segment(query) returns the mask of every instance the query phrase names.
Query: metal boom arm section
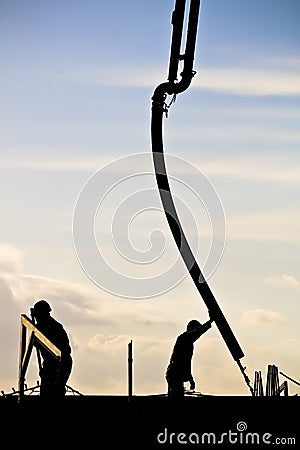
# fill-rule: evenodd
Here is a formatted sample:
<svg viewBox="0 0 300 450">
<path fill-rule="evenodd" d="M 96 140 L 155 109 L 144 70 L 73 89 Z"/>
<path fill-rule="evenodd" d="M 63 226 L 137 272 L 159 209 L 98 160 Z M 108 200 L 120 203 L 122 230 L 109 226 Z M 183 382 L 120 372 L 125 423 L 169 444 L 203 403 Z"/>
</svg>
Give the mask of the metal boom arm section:
<svg viewBox="0 0 300 450">
<path fill-rule="evenodd" d="M 200 0 L 190 0 L 190 6 L 185 47 L 185 53 L 181 56 L 180 51 L 186 4 L 186 0 L 176 0 L 175 7 L 172 16 L 172 24 L 173 28 L 169 66 L 168 81 L 157 86 L 152 96 L 151 129 L 152 152 L 157 184 L 167 220 L 171 231 L 184 262 L 197 289 L 215 322 L 233 358 L 237 363 L 253 396 L 253 389 L 240 361 L 244 354 L 213 294 L 193 254 L 185 235 L 178 216 L 172 196 L 168 178 L 164 155 L 163 134 L 163 115 L 168 111 L 165 101 L 168 95 L 175 95 L 185 91 L 190 85 L 195 73 L 193 66 L 200 6 Z M 183 60 L 183 70 L 180 74 L 181 78 L 178 82 L 177 75 L 180 60 Z"/>
</svg>

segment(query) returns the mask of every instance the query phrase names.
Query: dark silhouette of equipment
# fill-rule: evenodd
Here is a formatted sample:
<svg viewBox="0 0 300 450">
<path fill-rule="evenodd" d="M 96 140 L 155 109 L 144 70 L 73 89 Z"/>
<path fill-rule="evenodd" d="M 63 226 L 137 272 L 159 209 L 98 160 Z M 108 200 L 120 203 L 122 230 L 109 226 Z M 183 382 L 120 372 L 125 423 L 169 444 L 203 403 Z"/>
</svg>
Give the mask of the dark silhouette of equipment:
<svg viewBox="0 0 300 450">
<path fill-rule="evenodd" d="M 244 354 L 202 272 L 192 252 L 180 222 L 171 193 L 164 156 L 163 131 L 163 117 L 170 105 L 166 104 L 167 95 L 173 95 L 173 100 L 177 94 L 185 91 L 190 85 L 193 78 L 196 73 L 193 69 L 194 57 L 200 7 L 200 0 L 191 0 L 187 28 L 187 32 L 184 55 L 180 52 L 185 12 L 186 0 L 176 0 L 175 7 L 172 16 L 172 23 L 173 29 L 170 54 L 168 81 L 158 85 L 154 91 L 152 98 L 151 125 L 151 132 L 152 150 L 156 179 L 161 199 L 167 220 L 173 236 L 185 264 L 194 283 L 216 324 L 233 358 L 237 363 L 253 396 L 253 389 L 243 366 L 240 361 Z M 178 72 L 180 60 L 183 62 L 183 71 L 179 74 L 181 78 L 178 82 Z"/>
<path fill-rule="evenodd" d="M 288 384 L 286 380 L 281 384 L 279 384 L 279 373 L 282 374 L 282 372 L 278 372 L 278 367 L 274 365 L 269 364 L 268 366 L 266 384 L 265 390 L 264 391 L 261 371 L 255 371 L 254 386 L 254 396 L 279 396 L 283 392 L 283 396 L 288 396 Z M 284 375 L 292 381 L 294 381 L 285 375 Z"/>
<path fill-rule="evenodd" d="M 28 387 L 26 383 L 24 384 L 23 395 L 24 396 L 26 392 L 26 396 L 32 396 L 39 395 L 40 391 L 40 384 L 37 380 L 37 384 L 33 386 Z M 84 395 L 67 384 L 66 387 L 66 394 L 70 394 L 74 396 L 82 396 Z M 16 390 L 12 386 L 12 392 L 5 393 L 2 389 L 1 392 L 2 396 L 6 398 L 20 395 L 20 391 Z"/>
<path fill-rule="evenodd" d="M 299 386 L 300 386 L 300 383 L 287 375 L 280 371 L 279 373 L 283 376 L 291 381 L 295 384 Z"/>
</svg>

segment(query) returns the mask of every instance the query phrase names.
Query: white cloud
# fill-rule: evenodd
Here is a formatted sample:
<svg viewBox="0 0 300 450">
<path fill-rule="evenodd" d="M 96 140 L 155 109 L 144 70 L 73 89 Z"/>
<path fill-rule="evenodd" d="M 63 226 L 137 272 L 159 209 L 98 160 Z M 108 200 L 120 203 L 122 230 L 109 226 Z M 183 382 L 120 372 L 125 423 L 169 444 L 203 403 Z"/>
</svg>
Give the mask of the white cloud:
<svg viewBox="0 0 300 450">
<path fill-rule="evenodd" d="M 126 349 L 126 344 L 131 341 L 130 336 L 112 334 L 114 335 L 105 335 L 97 333 L 97 334 L 91 337 L 88 343 L 88 347 L 94 350 L 100 350 L 105 353 L 107 353 L 111 355 L 120 352 L 124 352 L 124 349 Z"/>
<path fill-rule="evenodd" d="M 107 294 L 99 290 L 95 292 L 79 285 L 48 278 L 18 273 L 15 264 L 2 264 L 5 268 L 0 277 L 1 307 L 0 326 L 0 358 L 4 361 L 0 378 L 0 388 L 7 392 L 17 383 L 17 375 L 19 344 L 19 316 L 24 313 L 29 315 L 29 308 L 40 298 L 46 298 L 52 306 L 52 315 L 63 324 L 70 337 L 73 351 L 74 365 L 69 384 L 79 391 L 86 389 L 88 393 L 94 393 L 105 392 L 113 394 L 126 392 L 126 363 L 128 342 L 132 339 L 137 339 L 136 349 L 141 349 L 141 353 L 150 381 L 147 389 L 153 388 L 151 370 L 155 371 L 159 368 L 154 365 L 150 368 L 148 356 L 153 348 L 153 339 L 152 335 L 163 329 L 163 333 L 168 333 L 168 329 L 173 328 L 173 323 L 169 319 L 165 321 L 160 314 L 145 310 L 142 302 L 137 303 L 113 298 Z M 27 375 L 27 384 L 31 386 L 35 385 L 38 374 L 34 355 L 32 356 Z M 10 252 L 6 252 L 9 263 L 11 254 L 20 254 L 15 248 L 9 247 Z M 156 348 L 163 347 L 163 339 L 157 338 Z M 142 392 L 147 380 L 140 380 L 139 385 Z M 165 381 L 157 376 L 155 382 Z"/>
<path fill-rule="evenodd" d="M 20 250 L 13 246 L 2 243 L 0 243 L 0 272 L 9 272 L 7 273 L 14 272 L 12 273 L 18 272 L 22 270 L 24 259 L 23 253 Z"/>
<path fill-rule="evenodd" d="M 264 70 L 232 68 L 206 68 L 199 71 L 195 80 L 195 86 L 202 89 L 216 91 L 238 95 L 246 95 L 250 96 L 265 95 L 289 96 L 300 95 L 300 89 L 299 74 L 294 71 Z"/>
<path fill-rule="evenodd" d="M 281 96 L 290 95 L 300 95 L 300 88 L 299 75 L 296 70 L 300 66 L 293 64 L 285 70 L 276 68 L 272 69 L 236 68 L 213 68 L 207 67 L 199 69 L 191 84 L 195 87 L 206 90 L 227 93 L 235 95 L 245 95 L 250 96 L 273 95 Z M 154 88 L 158 84 L 166 81 L 166 70 L 161 68 L 154 69 L 145 67 L 133 68 L 124 67 L 111 70 L 100 69 L 96 68 L 75 69 L 65 72 L 62 78 L 81 84 L 109 86 Z"/>
<path fill-rule="evenodd" d="M 26 159 L 21 157 L 10 156 L 11 151 L 6 150 L 6 151 L 1 152 L 7 156 L 2 156 L 0 160 L 0 167 L 4 169 L 18 168 L 23 169 L 35 170 L 39 171 L 43 170 L 52 171 L 83 172 L 93 172 L 100 168 L 101 168 L 112 162 L 114 160 L 119 158 L 116 154 L 112 160 L 111 156 L 92 156 L 65 158 L 61 156 L 57 157 L 53 156 L 55 150 L 50 148 L 41 150 L 43 157 L 35 156 L 33 153 L 31 158 L 29 150 L 19 149 L 15 151 L 20 155 L 27 155 Z"/>
<path fill-rule="evenodd" d="M 204 158 L 198 161 L 193 153 L 183 158 L 166 153 L 166 162 L 170 176 L 191 175 L 202 172 L 208 177 L 218 177 L 247 180 L 270 182 L 293 183 L 300 184 L 300 160 L 297 154 L 288 158 L 284 156 L 253 153 L 251 156 L 230 156 L 214 158 Z M 20 149 L 16 151 L 19 157 L 9 156 L 10 151 L 2 152 L 8 155 L 0 157 L 0 168 L 7 169 L 18 169 L 44 171 L 42 170 L 55 171 L 78 172 L 92 174 L 99 170 L 105 169 L 106 174 L 118 172 L 125 175 L 135 173 L 153 173 L 152 152 L 142 152 L 143 157 L 138 157 L 134 166 L 134 154 L 122 155 L 103 155 L 99 157 L 91 156 L 75 156 L 71 159 L 63 156 L 54 156 L 53 149 L 46 149 L 42 152 L 44 156 L 40 159 L 28 150 Z M 215 136 L 216 129 L 209 131 Z M 21 261 L 21 256 L 14 255 Z M 21 156 L 27 154 L 26 160 Z M 6 254 L 9 249 L 3 250 Z M 300 143 L 300 132 L 298 138 Z M 251 133 L 255 133 L 255 128 Z M 142 154 L 138 152 L 138 156 Z M 44 155 L 48 154 L 48 158 Z"/>
<path fill-rule="evenodd" d="M 204 124 L 202 127 L 199 123 L 192 126 L 189 124 L 185 124 L 185 127 L 174 129 L 172 135 L 174 144 L 177 138 L 183 141 L 185 138 L 190 143 L 195 140 L 194 147 L 196 144 L 196 149 L 199 150 L 199 140 L 216 143 L 239 142 L 244 143 L 249 141 L 249 136 L 251 136 L 252 147 L 259 145 L 260 148 L 267 144 L 273 143 L 281 146 L 293 144 L 300 142 L 300 133 L 298 129 L 291 129 L 288 127 L 267 126 L 261 127 L 260 118 L 256 117 L 256 123 L 252 123 L 244 125 L 239 122 L 238 112 L 236 115 L 231 121 L 237 125 L 231 126 L 220 124 L 212 124 L 214 125 Z M 259 154 L 256 147 L 254 152 Z"/>
<path fill-rule="evenodd" d="M 299 288 L 300 285 L 298 281 L 294 276 L 286 274 L 281 274 L 283 275 L 275 275 L 268 277 L 264 280 L 266 284 L 267 284 L 273 287 L 292 288 Z"/>
<path fill-rule="evenodd" d="M 282 208 L 280 209 L 274 209 L 266 211 L 260 211 L 246 214 L 227 217 L 227 223 L 226 234 L 228 239 L 240 239 L 282 243 L 299 243 L 300 241 L 299 229 L 300 219 L 300 211 L 286 208 Z"/>
<path fill-rule="evenodd" d="M 0 388 L 7 392 L 17 383 L 17 376 L 19 341 L 19 315 L 29 310 L 36 298 L 44 297 L 48 299 L 53 309 L 53 316 L 63 323 L 71 338 L 74 360 L 74 367 L 68 385 L 85 394 L 127 394 L 127 349 L 129 341 L 133 339 L 134 375 L 134 394 L 141 395 L 166 392 L 165 371 L 176 336 L 183 331 L 188 318 L 199 315 L 206 318 L 206 310 L 198 300 L 194 302 L 187 286 L 181 286 L 163 298 L 152 301 L 135 301 L 116 299 L 98 290 L 91 290 L 78 285 L 57 280 L 13 272 L 5 272 L 0 279 L 1 303 L 2 309 L 0 319 L 0 356 L 3 363 L 0 381 Z M 204 392 L 219 395 L 245 395 L 249 393 L 238 369 L 232 360 L 217 330 L 214 326 L 209 334 L 202 337 L 195 347 L 193 366 L 198 389 Z M 259 309 L 254 311 L 247 311 L 242 320 L 249 325 L 266 324 L 279 325 L 285 323 L 286 319 L 279 312 Z M 30 362 L 27 382 L 29 386 L 34 385 L 38 377 L 35 357 Z M 286 355 L 286 348 L 282 347 L 278 356 Z M 252 334 L 251 327 L 247 327 L 248 333 Z M 255 328 L 255 335 L 260 335 Z M 10 346 L 5 345 L 9 340 Z"/>
<path fill-rule="evenodd" d="M 257 181 L 272 182 L 300 183 L 300 162 L 298 156 L 294 156 L 289 161 L 287 158 L 274 155 L 259 155 L 255 154 L 251 156 L 235 157 L 228 157 L 225 159 L 211 160 L 207 159 L 194 163 L 209 176 L 233 178 L 234 179 L 241 179 Z"/>
<path fill-rule="evenodd" d="M 130 68 L 126 67 L 111 69 L 108 70 L 104 68 L 90 67 L 92 68 L 74 68 L 70 71 L 66 71 L 61 75 L 61 79 L 75 82 L 80 84 L 96 86 L 104 86 L 133 87 L 154 88 L 155 84 L 165 80 L 166 74 L 164 69 L 156 69 L 145 67 L 132 67 Z"/>
<path fill-rule="evenodd" d="M 242 319 L 243 323 L 254 326 L 261 324 L 262 325 L 279 325 L 283 324 L 287 322 L 286 318 L 280 313 L 272 310 L 256 309 L 247 311 L 242 315 Z"/>
</svg>

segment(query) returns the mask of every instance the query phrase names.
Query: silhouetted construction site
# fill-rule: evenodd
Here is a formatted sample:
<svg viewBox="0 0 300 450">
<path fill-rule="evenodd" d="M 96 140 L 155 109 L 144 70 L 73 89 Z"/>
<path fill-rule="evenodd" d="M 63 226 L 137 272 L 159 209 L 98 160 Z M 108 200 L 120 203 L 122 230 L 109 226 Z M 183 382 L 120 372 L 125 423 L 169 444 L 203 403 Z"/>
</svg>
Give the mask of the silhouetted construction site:
<svg viewBox="0 0 300 450">
<path fill-rule="evenodd" d="M 137 445 L 141 448 L 160 448 L 167 445 L 178 446 L 182 444 L 239 444 L 241 449 L 243 444 L 263 445 L 278 443 L 274 439 L 290 439 L 290 444 L 295 444 L 298 425 L 297 415 L 298 395 L 290 395 L 290 384 L 300 386 L 298 381 L 280 371 L 279 367 L 271 362 L 266 368 L 256 370 L 253 375 L 246 374 L 246 369 L 241 360 L 245 355 L 225 316 L 207 282 L 192 252 L 177 213 L 169 184 L 163 145 L 163 119 L 170 105 L 165 104 L 168 94 L 174 98 L 189 87 L 195 74 L 193 67 L 200 4 L 200 0 L 190 0 L 185 51 L 181 55 L 181 45 L 186 4 L 186 0 L 176 0 L 172 18 L 173 30 L 170 53 L 169 69 L 167 81 L 157 86 L 152 97 L 151 122 L 151 134 L 153 161 L 157 184 L 166 218 L 178 249 L 193 282 L 233 359 L 249 391 L 249 395 L 237 396 L 234 392 L 229 396 L 204 395 L 192 389 L 185 392 L 183 400 L 174 401 L 165 393 L 153 395 L 134 395 L 134 365 L 133 342 L 128 343 L 127 353 L 128 357 L 128 391 L 122 395 L 85 395 L 67 384 L 64 397 L 58 400 L 41 398 L 39 381 L 35 386 L 26 386 L 26 375 L 32 354 L 38 348 L 42 348 L 61 365 L 62 351 L 39 328 L 32 318 L 23 313 L 21 317 L 18 387 L 9 392 L 2 392 L 0 403 L 2 433 L 11 433 L 12 443 L 34 442 L 38 432 L 42 440 L 37 443 L 57 444 L 60 434 L 64 435 L 65 445 L 92 445 L 100 448 L 113 448 L 117 445 Z M 182 71 L 177 74 L 182 63 Z"/>
</svg>

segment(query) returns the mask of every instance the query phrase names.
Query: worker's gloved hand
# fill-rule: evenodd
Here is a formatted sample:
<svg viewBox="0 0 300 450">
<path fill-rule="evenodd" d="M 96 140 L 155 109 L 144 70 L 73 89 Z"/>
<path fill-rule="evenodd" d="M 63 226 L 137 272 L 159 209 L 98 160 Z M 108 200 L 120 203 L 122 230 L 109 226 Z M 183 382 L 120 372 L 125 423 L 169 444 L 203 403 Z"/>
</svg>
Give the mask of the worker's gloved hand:
<svg viewBox="0 0 300 450">
<path fill-rule="evenodd" d="M 210 319 L 210 322 L 213 322 L 214 320 L 213 316 L 210 310 L 208 310 L 209 315 Z"/>
<path fill-rule="evenodd" d="M 194 391 L 195 389 L 195 383 L 194 379 L 191 379 L 190 382 L 190 390 Z"/>
</svg>

